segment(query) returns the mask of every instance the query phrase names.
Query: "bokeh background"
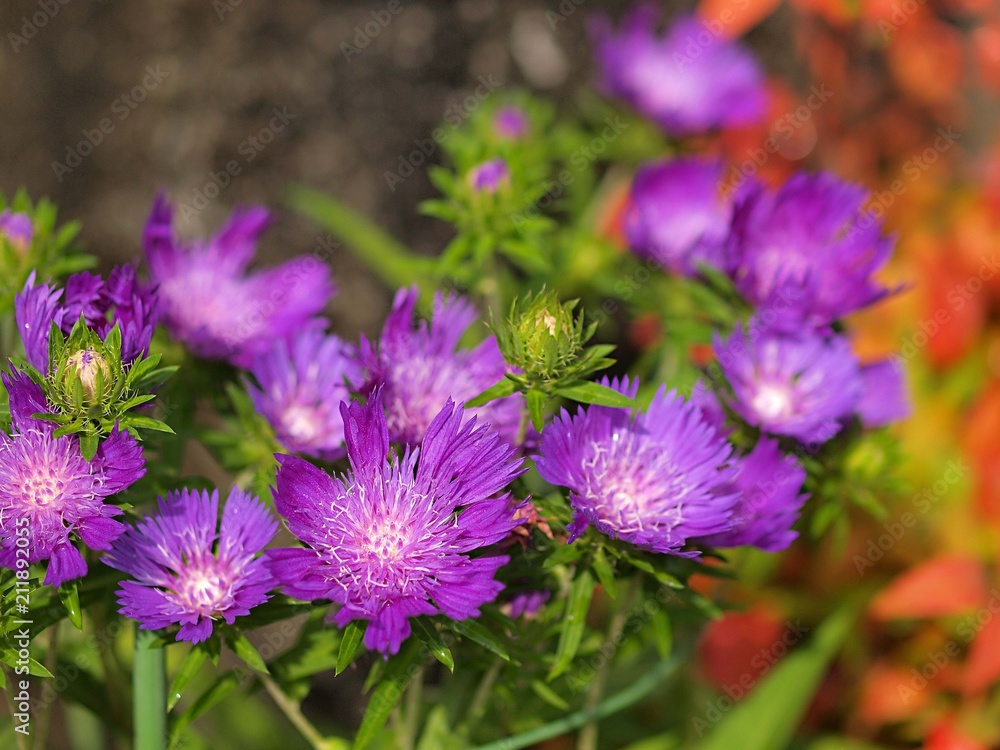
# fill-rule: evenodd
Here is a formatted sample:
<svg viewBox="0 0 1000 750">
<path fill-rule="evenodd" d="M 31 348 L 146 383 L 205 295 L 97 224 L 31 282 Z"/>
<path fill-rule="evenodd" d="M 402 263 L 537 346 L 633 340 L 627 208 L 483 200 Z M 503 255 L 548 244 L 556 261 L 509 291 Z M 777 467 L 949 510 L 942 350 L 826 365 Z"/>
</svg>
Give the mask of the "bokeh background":
<svg viewBox="0 0 1000 750">
<path fill-rule="evenodd" d="M 754 604 L 748 613 L 727 618 L 709 630 L 700 653 L 705 684 L 721 689 L 753 671 L 753 658 L 780 638 L 789 599 L 813 600 L 818 608 L 871 586 L 880 590 L 848 656 L 827 679 L 809 720 L 891 747 L 974 750 L 999 746 L 1000 617 L 983 620 L 996 596 L 1000 519 L 1000 259 L 1000 11 L 995 0 L 704 0 L 697 10 L 710 22 L 730 13 L 721 33 L 743 37 L 772 75 L 772 113 L 763 125 L 716 136 L 701 145 L 777 184 L 795 169 L 827 169 L 872 188 L 871 214 L 899 236 L 898 254 L 887 275 L 903 290 L 891 301 L 852 323 L 864 357 L 899 353 L 908 369 L 915 415 L 898 431 L 902 488 L 881 519 L 859 513 L 847 536 L 752 570 L 731 598 Z M 301 182 L 334 194 L 421 253 L 436 253 L 450 237 L 445 224 L 418 215 L 416 205 L 435 194 L 422 166 L 391 190 L 385 179 L 447 116 L 462 113 L 482 81 L 526 88 L 551 97 L 567 112 L 593 79 L 585 22 L 596 11 L 619 17 L 630 3 L 589 0 L 461 0 L 457 2 L 319 2 L 315 0 L 134 0 L 6 0 L 0 7 L 0 193 L 24 187 L 59 204 L 62 220 L 81 220 L 83 244 L 107 266 L 134 258 L 152 197 L 160 187 L 195 210 L 181 213 L 179 227 L 188 238 L 212 232 L 238 203 L 264 203 L 278 214 L 259 256 L 267 263 L 313 250 L 326 234 L 283 206 L 288 185 Z M 330 308 L 335 330 L 349 338 L 378 331 L 392 293 L 345 251 L 330 259 L 341 290 Z M 320 716 L 333 704 L 348 722 L 357 710 L 356 686 L 321 683 L 305 709 Z M 245 711 L 231 716 L 247 731 L 273 732 Z M 952 640 L 961 648 L 941 668 L 927 669 Z M 779 152 L 760 158 L 767 137 L 777 137 Z M 659 2 L 669 16 L 694 6 Z M 907 511 L 917 520 L 895 535 Z M 216 179 L 234 161 L 240 173 Z"/>
</svg>

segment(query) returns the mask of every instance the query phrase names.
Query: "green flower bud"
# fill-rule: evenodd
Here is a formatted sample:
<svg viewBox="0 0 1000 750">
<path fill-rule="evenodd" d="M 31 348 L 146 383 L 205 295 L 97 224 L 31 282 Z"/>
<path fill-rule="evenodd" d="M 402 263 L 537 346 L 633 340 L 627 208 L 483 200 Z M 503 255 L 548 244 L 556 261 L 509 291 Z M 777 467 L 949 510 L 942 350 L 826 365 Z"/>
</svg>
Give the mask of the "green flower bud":
<svg viewBox="0 0 1000 750">
<path fill-rule="evenodd" d="M 67 358 L 64 373 L 64 385 L 67 393 L 74 394 L 76 387 L 76 380 L 80 383 L 85 403 L 92 404 L 100 403 L 108 386 L 112 381 L 112 372 L 107 360 L 92 347 L 76 351 Z"/>
</svg>

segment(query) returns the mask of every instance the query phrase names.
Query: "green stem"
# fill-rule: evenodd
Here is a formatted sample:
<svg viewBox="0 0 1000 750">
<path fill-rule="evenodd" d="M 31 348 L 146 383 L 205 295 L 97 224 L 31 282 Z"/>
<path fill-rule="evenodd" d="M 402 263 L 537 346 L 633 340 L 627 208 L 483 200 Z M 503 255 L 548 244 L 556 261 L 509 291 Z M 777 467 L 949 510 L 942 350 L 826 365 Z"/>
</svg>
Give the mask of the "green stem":
<svg viewBox="0 0 1000 750">
<path fill-rule="evenodd" d="M 593 710 L 599 702 L 611 669 L 614 653 L 619 648 L 621 638 L 628 616 L 636 587 L 636 582 L 634 578 L 627 585 L 627 590 L 621 598 L 618 609 L 613 616 L 608 628 L 606 643 L 610 644 L 613 650 L 611 655 L 603 661 L 596 674 L 589 690 L 584 710 Z M 579 736 L 577 748 L 581 750 L 597 750 L 599 722 L 596 717 L 585 725 Z"/>
<path fill-rule="evenodd" d="M 629 687 L 606 699 L 592 709 L 585 709 L 544 725 L 520 734 L 473 748 L 472 750 L 519 750 L 578 729 L 591 721 L 606 718 L 636 703 L 654 690 L 660 682 L 676 670 L 682 660 L 676 654 L 668 660 L 662 661 Z"/>
<path fill-rule="evenodd" d="M 299 704 L 292 700 L 271 677 L 265 674 L 257 674 L 258 678 L 265 688 L 272 699 L 293 725 L 315 750 L 333 750 L 344 747 L 342 741 L 335 738 L 326 739 L 305 716 L 301 711 Z"/>
<path fill-rule="evenodd" d="M 157 638 L 154 632 L 137 629 L 135 641 L 133 687 L 134 706 L 133 706 L 135 750 L 164 750 L 167 736 L 166 705 L 165 653 L 163 648 L 150 648 Z"/>
<path fill-rule="evenodd" d="M 464 740 L 470 736 L 472 730 L 484 714 L 488 701 L 492 695 L 492 690 L 502 666 L 501 660 L 497 658 L 481 679 L 471 703 L 466 713 L 466 718 L 456 734 Z"/>
</svg>

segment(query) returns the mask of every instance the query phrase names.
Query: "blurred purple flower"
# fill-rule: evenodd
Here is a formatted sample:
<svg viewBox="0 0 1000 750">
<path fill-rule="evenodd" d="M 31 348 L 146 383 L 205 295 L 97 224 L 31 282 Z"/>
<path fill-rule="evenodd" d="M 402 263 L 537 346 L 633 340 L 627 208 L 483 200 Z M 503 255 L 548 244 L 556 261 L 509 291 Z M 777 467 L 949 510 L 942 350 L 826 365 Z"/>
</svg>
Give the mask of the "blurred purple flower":
<svg viewBox="0 0 1000 750">
<path fill-rule="evenodd" d="M 857 413 L 863 426 L 869 428 L 880 427 L 906 418 L 911 412 L 911 406 L 907 394 L 903 368 L 901 364 L 892 360 L 884 360 L 863 366 L 860 370 L 861 386 L 861 394 L 857 409 Z"/>
<path fill-rule="evenodd" d="M 493 123 L 495 132 L 503 139 L 512 140 L 518 140 L 526 134 L 530 125 L 528 118 L 521 108 L 513 105 L 501 107 L 494 115 Z"/>
<path fill-rule="evenodd" d="M 333 619 L 340 628 L 355 620 L 369 620 L 364 645 L 385 654 L 396 653 L 411 631 L 408 617 L 443 614 L 456 621 L 479 616 L 479 606 L 494 601 L 503 586 L 493 575 L 509 558 L 498 555 L 469 557 L 471 553 L 504 540 L 517 523 L 506 487 L 523 471 L 512 447 L 501 440 L 496 433 L 463 418 L 461 406 L 449 401 L 430 425 L 420 447 L 389 456 L 389 430 L 379 392 L 366 404 L 342 405 L 351 473 L 336 479 L 301 458 L 282 456 L 276 482 L 275 505 L 291 532 L 308 547 L 268 551 L 270 569 L 289 595 L 305 600 L 329 599 L 342 606 Z"/>
<path fill-rule="evenodd" d="M 354 349 L 336 336 L 313 330 L 306 330 L 293 337 L 291 342 L 279 340 L 266 352 L 255 357 L 250 371 L 259 387 L 248 383 L 247 389 L 257 411 L 266 418 L 274 429 L 278 440 L 286 449 L 322 460 L 332 460 L 343 456 L 344 429 L 340 411 L 340 402 L 350 399 L 350 390 L 360 385 L 363 373 L 356 361 Z"/>
<path fill-rule="evenodd" d="M 660 14 L 654 6 L 642 3 L 626 15 L 618 32 L 614 31 L 609 20 L 602 15 L 593 19 L 591 29 L 600 74 L 599 87 L 606 94 L 625 101 L 673 136 L 682 136 L 719 128 L 750 124 L 762 120 L 767 110 L 767 93 L 763 71 L 753 55 L 741 45 L 713 34 L 703 22 L 692 16 L 678 17 L 663 37 L 656 32 Z"/>
<path fill-rule="evenodd" d="M 248 273 L 258 239 L 269 223 L 268 211 L 258 207 L 235 211 L 224 228 L 211 239 L 182 244 L 175 237 L 172 226 L 172 210 L 164 195 L 157 195 L 144 232 L 143 244 L 152 280 L 157 284 L 165 324 L 173 336 L 186 344 L 197 356 L 212 359 L 225 359 L 240 367 L 249 367 L 255 355 L 265 352 L 276 339 L 287 339 L 302 328 L 323 328 L 319 318 L 334 290 L 328 267 L 311 256 L 301 256 L 269 270 Z"/>
<path fill-rule="evenodd" d="M 469 184 L 476 192 L 495 193 L 502 184 L 509 183 L 510 175 L 506 162 L 501 158 L 496 158 L 482 163 L 473 168 L 468 175 Z"/>
<path fill-rule="evenodd" d="M 139 622 L 142 629 L 156 630 L 173 625 L 181 625 L 175 639 L 198 643 L 207 640 L 213 632 L 213 621 L 219 618 L 230 624 L 267 600 L 274 583 L 259 553 L 277 532 L 277 522 L 259 499 L 234 487 L 225 503 L 220 526 L 218 513 L 219 497 L 217 489 L 211 492 L 183 489 L 159 498 L 157 512 L 143 519 L 117 540 L 103 562 L 135 579 L 122 581 L 118 591 L 119 613 Z"/>
<path fill-rule="evenodd" d="M 697 263 L 706 264 L 722 271 L 727 271 L 726 252 L 734 206 L 734 197 L 720 192 L 723 170 L 722 162 L 691 157 L 683 157 L 671 161 L 648 165 L 638 171 L 632 185 L 630 205 L 625 217 L 625 227 L 631 249 L 640 256 L 652 259 L 673 273 L 692 277 L 698 274 Z"/>
<path fill-rule="evenodd" d="M 85 461 L 76 436 L 55 437 L 56 424 L 35 418 L 32 414 L 48 411 L 42 389 L 23 372 L 1 376 L 9 395 L 13 434 L 0 434 L 0 567 L 16 568 L 17 539 L 26 538 L 29 564 L 49 560 L 44 584 L 55 586 L 86 574 L 88 565 L 70 537 L 80 538 L 91 549 L 106 550 L 126 528 L 112 517 L 121 515 L 121 509 L 103 501 L 129 487 L 145 474 L 142 449 L 131 435 L 116 428 L 101 443 L 93 460 Z"/>
<path fill-rule="evenodd" d="M 727 530 L 738 495 L 729 487 L 735 474 L 730 465 L 731 445 L 704 420 L 698 408 L 662 386 L 645 413 L 633 414 L 629 409 L 589 406 L 572 417 L 565 410 L 542 432 L 540 454 L 535 460 L 539 472 L 546 481 L 570 488 L 570 502 L 576 514 L 567 529 L 572 542 L 591 525 L 602 533 L 652 551 L 691 557 L 698 553 L 680 551 L 690 539 Z M 603 383 L 634 397 L 639 383 L 626 380 Z"/>
<path fill-rule="evenodd" d="M 845 337 L 825 334 L 808 328 L 792 333 L 751 324 L 749 336 L 740 326 L 724 341 L 716 334 L 714 350 L 722 371 L 733 390 L 733 408 L 748 422 L 771 434 L 793 437 L 804 443 L 821 443 L 833 437 L 842 427 L 842 420 L 852 414 L 857 407 L 861 387 L 857 361 Z"/>
<path fill-rule="evenodd" d="M 801 490 L 807 473 L 794 458 L 783 455 L 777 441 L 762 437 L 751 452 L 739 460 L 733 486 L 739 493 L 739 500 L 735 506 L 730 529 L 698 539 L 703 543 L 719 547 L 754 546 L 766 551 L 775 552 L 786 549 L 798 535 L 792 528 L 808 495 L 802 494 Z"/>
<path fill-rule="evenodd" d="M 883 298 L 890 292 L 873 277 L 886 263 L 892 251 L 895 239 L 881 236 L 881 223 L 861 210 L 868 194 L 864 188 L 840 180 L 831 174 L 796 174 L 775 192 L 757 185 L 735 211 L 730 249 L 736 286 L 746 299 L 776 320 L 802 321 L 812 326 L 822 326 Z"/>
<path fill-rule="evenodd" d="M 16 251 L 23 254 L 30 246 L 33 240 L 34 228 L 31 217 L 27 214 L 4 209 L 0 214 L 0 236 L 6 239 Z"/>
<path fill-rule="evenodd" d="M 475 308 L 463 298 L 436 296 L 432 320 L 414 325 L 414 317 L 418 296 L 416 286 L 398 291 L 376 348 L 362 336 L 359 359 L 369 379 L 366 389 L 382 388 L 391 440 L 415 444 L 423 436 L 432 420 L 450 398 L 458 403 L 470 400 L 501 380 L 507 371 L 507 365 L 492 334 L 473 349 L 458 349 L 458 343 L 467 328 L 480 318 Z M 465 411 L 489 424 L 511 443 L 515 442 L 523 408 L 523 396 L 516 394 Z"/>
<path fill-rule="evenodd" d="M 508 616 L 513 619 L 525 616 L 530 617 L 538 612 L 550 598 L 551 592 L 547 590 L 537 590 L 533 591 L 526 591 L 519 593 L 512 598 L 508 605 L 509 609 Z"/>
</svg>

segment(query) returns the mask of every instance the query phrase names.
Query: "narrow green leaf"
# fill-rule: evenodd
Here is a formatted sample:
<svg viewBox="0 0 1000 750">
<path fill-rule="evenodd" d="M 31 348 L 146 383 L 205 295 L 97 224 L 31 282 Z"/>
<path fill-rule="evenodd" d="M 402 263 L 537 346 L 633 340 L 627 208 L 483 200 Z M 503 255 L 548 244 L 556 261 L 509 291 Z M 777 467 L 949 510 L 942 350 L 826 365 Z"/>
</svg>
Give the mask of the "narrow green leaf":
<svg viewBox="0 0 1000 750">
<path fill-rule="evenodd" d="M 199 644 L 191 648 L 182 662 L 171 684 L 168 694 L 167 710 L 172 711 L 181 697 L 185 688 L 196 675 L 207 660 L 208 654 Z"/>
<path fill-rule="evenodd" d="M 99 438 L 97 434 L 89 432 L 80 432 L 79 437 L 81 452 L 86 461 L 92 461 L 96 454 L 99 444 Z"/>
<path fill-rule="evenodd" d="M 183 732 L 190 724 L 217 704 L 238 688 L 242 680 L 242 676 L 236 672 L 230 671 L 220 677 L 181 714 L 171 723 L 170 732 L 170 746 L 175 747 Z"/>
<path fill-rule="evenodd" d="M 587 381 L 574 381 L 567 384 L 558 386 L 555 390 L 556 395 L 581 403 L 613 407 L 628 408 L 634 406 L 634 400 L 613 389 L 595 382 Z"/>
<path fill-rule="evenodd" d="M 526 397 L 527 405 L 533 426 L 538 433 L 543 430 L 545 422 L 545 408 L 548 397 L 543 391 L 536 389 L 532 389 L 527 392 Z"/>
<path fill-rule="evenodd" d="M 578 571 L 571 587 L 562 624 L 562 630 L 557 648 L 555 662 L 546 679 L 550 682 L 565 671 L 571 664 L 580 646 L 586 624 L 586 620 L 593 594 L 595 582 L 589 570 Z"/>
<path fill-rule="evenodd" d="M 167 424 L 159 420 L 147 417 L 134 415 L 131 414 L 124 417 L 122 422 L 131 428 L 145 429 L 174 434 L 174 430 Z"/>
<path fill-rule="evenodd" d="M 506 661 L 510 661 L 510 656 L 502 641 L 483 625 L 474 620 L 451 621 L 448 626 L 459 635 L 476 643 Z"/>
<path fill-rule="evenodd" d="M 614 571 L 606 556 L 602 547 L 597 547 L 592 560 L 592 568 L 598 579 L 606 592 L 611 599 L 616 599 L 618 591 L 617 582 L 614 575 Z"/>
<path fill-rule="evenodd" d="M 651 620 L 656 647 L 661 657 L 665 659 L 670 657 L 673 647 L 673 638 L 672 627 L 667 610 L 662 606 L 654 610 Z"/>
<path fill-rule="evenodd" d="M 379 735 L 393 710 L 400 700 L 410 680 L 418 673 L 423 652 L 419 645 L 414 639 L 410 639 L 403 646 L 400 653 L 390 659 L 379 682 L 373 691 L 354 742 L 354 750 L 365 750 L 375 739 Z"/>
<path fill-rule="evenodd" d="M 364 621 L 353 620 L 344 629 L 335 671 L 336 675 L 341 674 L 353 661 L 362 642 L 367 625 Z"/>
<path fill-rule="evenodd" d="M 808 643 L 798 648 L 773 668 L 767 677 L 749 696 L 739 703 L 697 748 L 697 750 L 729 750 L 737 746 L 742 750 L 769 750 L 788 746 L 830 663 L 839 650 L 855 618 L 855 610 L 844 608 L 829 617 L 817 630 Z"/>
<path fill-rule="evenodd" d="M 543 681 L 536 679 L 531 682 L 531 688 L 540 698 L 550 705 L 562 711 L 569 711 L 572 706 L 568 703 Z"/>
<path fill-rule="evenodd" d="M 550 569 L 565 564 L 577 561 L 583 555 L 583 545 L 575 544 L 564 544 L 558 548 L 546 558 L 542 565 L 543 569 Z"/>
<path fill-rule="evenodd" d="M 435 658 L 447 668 L 450 672 L 454 672 L 455 664 L 453 655 L 450 649 L 445 643 L 433 622 L 424 616 L 411 619 L 414 633 L 428 649 Z"/>
<path fill-rule="evenodd" d="M 472 399 L 466 402 L 465 406 L 471 408 L 482 406 L 494 400 L 512 395 L 517 389 L 516 384 L 510 379 L 505 378 L 495 384 Z"/>
<path fill-rule="evenodd" d="M 268 667 L 257 650 L 242 631 L 229 631 L 226 635 L 226 641 L 240 659 L 253 669 L 263 673 L 269 673 Z"/>
<path fill-rule="evenodd" d="M 59 598 L 63 605 L 67 613 L 69 619 L 77 630 L 83 631 L 82 610 L 80 606 L 78 584 L 76 580 L 62 584 L 58 590 Z"/>
</svg>

